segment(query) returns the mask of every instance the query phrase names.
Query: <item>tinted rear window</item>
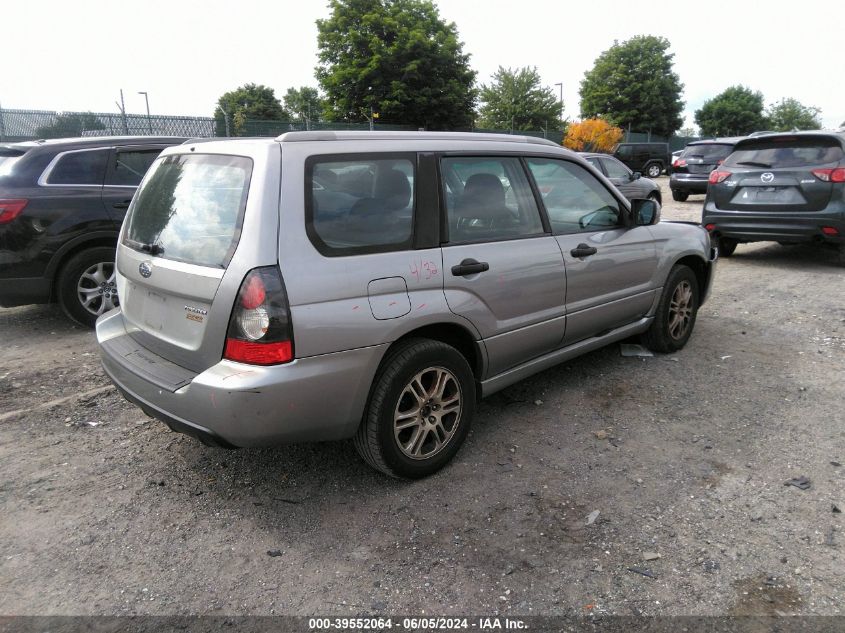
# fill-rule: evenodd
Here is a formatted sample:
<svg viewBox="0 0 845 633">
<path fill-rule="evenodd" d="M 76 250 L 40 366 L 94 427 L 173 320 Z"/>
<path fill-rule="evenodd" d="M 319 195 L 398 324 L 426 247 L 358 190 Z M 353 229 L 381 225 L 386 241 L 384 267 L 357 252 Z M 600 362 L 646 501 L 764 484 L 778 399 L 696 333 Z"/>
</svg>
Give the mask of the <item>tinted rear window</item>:
<svg viewBox="0 0 845 633">
<path fill-rule="evenodd" d="M 711 159 L 718 160 L 726 158 L 733 150 L 733 145 L 712 143 L 714 144 L 688 145 L 682 153 L 682 157 L 686 158 L 690 157 L 695 158 L 701 158 L 706 160 Z"/>
<path fill-rule="evenodd" d="M 725 164 L 733 166 L 750 166 L 763 168 L 792 167 L 812 166 L 838 162 L 843 159 L 843 152 L 841 146 L 833 139 L 818 138 L 810 139 L 773 140 L 762 140 L 743 145 L 740 149 L 732 154 Z"/>
<path fill-rule="evenodd" d="M 205 266 L 226 267 L 237 245 L 247 197 L 252 169 L 252 159 L 236 156 L 192 154 L 169 156 L 156 162 L 138 191 L 130 213 L 123 243 L 137 250 L 155 250 L 160 257 Z"/>
<path fill-rule="evenodd" d="M 102 186 L 104 179 L 109 150 L 94 150 L 72 151 L 60 156 L 55 164 L 49 172 L 46 182 L 52 185 L 81 185 Z"/>
</svg>

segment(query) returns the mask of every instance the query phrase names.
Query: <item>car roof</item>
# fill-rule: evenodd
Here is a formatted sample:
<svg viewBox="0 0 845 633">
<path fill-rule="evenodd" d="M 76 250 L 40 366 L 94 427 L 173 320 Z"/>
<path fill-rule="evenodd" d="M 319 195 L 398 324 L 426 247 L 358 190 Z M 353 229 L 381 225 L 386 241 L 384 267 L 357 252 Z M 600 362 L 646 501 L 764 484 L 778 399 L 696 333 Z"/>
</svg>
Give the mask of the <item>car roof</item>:
<svg viewBox="0 0 845 633">
<path fill-rule="evenodd" d="M 394 140 L 435 140 L 454 141 L 458 140 L 521 143 L 549 145 L 560 149 L 561 145 L 550 140 L 536 137 L 515 135 L 466 132 L 390 131 L 299 131 L 288 132 L 279 136 L 274 140 L 282 143 L 293 142 L 367 140 L 365 141 Z"/>
<path fill-rule="evenodd" d="M 150 136 L 103 136 L 101 137 L 74 137 L 50 139 L 44 139 L 11 143 L 4 143 L 2 147 L 18 149 L 30 149 L 40 147 L 63 148 L 61 149 L 121 145 L 138 145 L 168 143 L 177 144 L 185 141 L 188 137 Z"/>
<path fill-rule="evenodd" d="M 789 132 L 780 132 L 744 138 L 742 145 L 779 139 L 788 140 L 807 138 L 823 138 L 834 139 L 845 146 L 845 134 L 835 131 L 813 130 Z"/>
<path fill-rule="evenodd" d="M 741 140 L 747 138 L 743 136 L 739 136 L 737 137 L 724 137 L 709 139 L 704 139 L 688 143 L 687 146 L 691 145 L 712 144 L 735 144 Z"/>
</svg>

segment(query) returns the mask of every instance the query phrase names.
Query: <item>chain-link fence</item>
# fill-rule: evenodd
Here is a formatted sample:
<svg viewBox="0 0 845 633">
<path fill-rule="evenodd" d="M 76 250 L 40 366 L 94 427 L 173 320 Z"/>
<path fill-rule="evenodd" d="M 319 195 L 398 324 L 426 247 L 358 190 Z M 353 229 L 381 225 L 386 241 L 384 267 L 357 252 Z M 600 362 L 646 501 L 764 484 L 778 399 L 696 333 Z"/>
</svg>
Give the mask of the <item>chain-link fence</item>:
<svg viewBox="0 0 845 633">
<path fill-rule="evenodd" d="M 0 141 L 11 141 L 88 136 L 141 135 L 195 137 L 257 136 L 274 137 L 289 131 L 314 130 L 371 130 L 369 122 L 349 123 L 337 122 L 244 120 L 220 115 L 216 118 L 179 116 L 81 112 L 62 112 L 38 110 L 0 109 Z M 471 128 L 464 131 L 522 135 L 548 139 L 556 143 L 563 143 L 564 131 L 552 128 L 532 131 Z M 623 139 L 627 142 L 669 142 L 671 152 L 698 138 L 674 136 L 668 139 L 654 134 L 628 131 Z M 419 127 L 375 121 L 372 129 L 394 131 L 416 131 Z"/>
<path fill-rule="evenodd" d="M 159 115 L 151 116 L 132 114 L 80 112 L 63 112 L 35 110 L 0 109 L 0 140 L 7 141 L 90 136 L 144 135 L 195 137 L 208 137 L 214 135 L 213 119 L 206 117 L 167 116 Z"/>
</svg>

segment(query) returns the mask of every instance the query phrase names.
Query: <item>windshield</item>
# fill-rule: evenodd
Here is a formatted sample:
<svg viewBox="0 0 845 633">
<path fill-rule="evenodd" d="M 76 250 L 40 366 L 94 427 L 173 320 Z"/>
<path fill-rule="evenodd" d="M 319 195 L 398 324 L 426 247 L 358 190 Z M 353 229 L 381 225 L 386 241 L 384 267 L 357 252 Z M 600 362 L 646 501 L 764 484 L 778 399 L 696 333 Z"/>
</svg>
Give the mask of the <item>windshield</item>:
<svg viewBox="0 0 845 633">
<path fill-rule="evenodd" d="M 124 244 L 136 250 L 140 250 L 165 258 L 200 265 L 226 268 L 238 242 L 252 169 L 252 159 L 237 156 L 192 154 L 170 156 L 156 161 L 138 190 L 127 220 Z"/>
<path fill-rule="evenodd" d="M 843 158 L 843 152 L 839 144 L 833 139 L 820 138 L 812 139 L 802 139 L 766 140 L 743 145 L 729 157 L 725 164 L 732 166 L 748 166 L 765 168 L 784 167 L 801 167 L 819 165 L 838 162 Z"/>
<path fill-rule="evenodd" d="M 733 145 L 712 143 L 706 143 L 708 144 L 688 145 L 685 149 L 682 155 L 683 158 L 700 158 L 706 160 L 718 160 L 726 158 L 730 154 L 733 149 Z"/>
</svg>

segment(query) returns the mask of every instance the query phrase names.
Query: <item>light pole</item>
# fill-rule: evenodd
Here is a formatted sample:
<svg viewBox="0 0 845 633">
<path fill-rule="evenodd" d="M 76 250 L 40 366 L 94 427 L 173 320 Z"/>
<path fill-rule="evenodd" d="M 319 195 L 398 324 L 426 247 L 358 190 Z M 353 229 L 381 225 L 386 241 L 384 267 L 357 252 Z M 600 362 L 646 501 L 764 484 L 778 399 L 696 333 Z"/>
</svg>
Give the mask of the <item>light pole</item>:
<svg viewBox="0 0 845 633">
<path fill-rule="evenodd" d="M 146 107 L 146 111 L 148 122 L 149 131 L 151 136 L 153 134 L 150 113 L 148 97 L 148 93 L 144 91 L 139 91 L 138 94 L 144 95 L 145 99 Z"/>
<path fill-rule="evenodd" d="M 560 116 L 561 126 L 563 123 L 564 116 L 563 109 L 563 86 L 562 82 L 560 83 L 555 83 L 554 85 L 560 88 Z"/>
</svg>

